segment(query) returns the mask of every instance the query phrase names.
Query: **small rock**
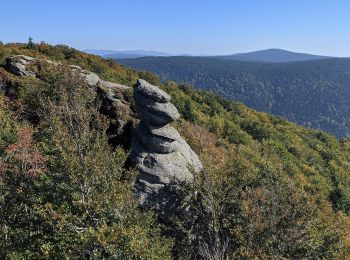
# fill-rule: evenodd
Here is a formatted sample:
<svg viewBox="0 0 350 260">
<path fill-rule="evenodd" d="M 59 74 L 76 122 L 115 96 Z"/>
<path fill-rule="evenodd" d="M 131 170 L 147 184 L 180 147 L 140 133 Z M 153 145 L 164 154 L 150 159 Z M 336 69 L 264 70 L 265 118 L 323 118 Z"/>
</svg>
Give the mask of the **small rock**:
<svg viewBox="0 0 350 260">
<path fill-rule="evenodd" d="M 112 82 L 110 82 L 100 79 L 98 83 L 99 86 L 103 88 L 107 88 L 113 90 L 123 90 L 130 89 L 130 87 L 120 84 Z"/>
<path fill-rule="evenodd" d="M 168 125 L 160 127 L 153 126 L 147 125 L 141 121 L 140 126 L 141 127 L 147 128 L 147 132 L 148 131 L 153 135 L 170 139 L 174 140 L 178 140 L 181 138 L 179 133 L 178 132 L 175 128 Z"/>
<path fill-rule="evenodd" d="M 81 75 L 86 83 L 90 86 L 96 86 L 100 80 L 99 76 L 96 74 L 95 73 L 83 70 L 80 75 Z"/>
<path fill-rule="evenodd" d="M 74 71 L 82 71 L 82 68 L 80 66 L 74 65 L 69 65 L 70 68 Z"/>
<path fill-rule="evenodd" d="M 135 134 L 136 134 L 138 139 L 147 149 L 147 150 L 158 153 L 170 153 L 176 151 L 177 147 L 177 142 L 176 140 L 168 139 L 166 138 L 153 135 L 149 132 L 144 132 L 141 128 L 137 128 Z"/>
<path fill-rule="evenodd" d="M 157 87 L 150 84 L 146 81 L 141 79 L 138 79 L 137 85 L 134 91 L 142 95 L 155 101 L 156 102 L 165 103 L 170 102 L 171 98 L 167 93 Z"/>
</svg>

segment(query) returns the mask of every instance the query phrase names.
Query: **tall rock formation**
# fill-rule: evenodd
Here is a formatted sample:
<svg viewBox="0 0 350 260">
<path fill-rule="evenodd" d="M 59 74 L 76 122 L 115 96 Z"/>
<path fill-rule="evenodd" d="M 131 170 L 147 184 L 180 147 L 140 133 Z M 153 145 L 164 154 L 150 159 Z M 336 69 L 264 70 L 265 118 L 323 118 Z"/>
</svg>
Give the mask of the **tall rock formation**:
<svg viewBox="0 0 350 260">
<path fill-rule="evenodd" d="M 166 214 L 171 208 L 175 204 L 176 196 L 173 191 L 179 187 L 182 183 L 190 183 L 193 179 L 192 171 L 199 171 L 202 167 L 201 163 L 195 153 L 181 136 L 176 129 L 169 125 L 172 122 L 179 119 L 179 114 L 176 108 L 170 101 L 170 96 L 165 92 L 143 80 L 140 79 L 134 90 L 134 98 L 136 111 L 141 121 L 139 125 L 134 132 L 131 149 L 131 154 L 130 158 L 132 163 L 140 172 L 135 184 L 135 189 L 138 196 L 143 207 L 156 209 Z"/>
<path fill-rule="evenodd" d="M 131 148 L 130 163 L 140 171 L 134 186 L 142 207 L 155 209 L 164 215 L 171 213 L 177 206 L 178 198 L 176 191 L 183 183 L 190 183 L 193 179 L 192 173 L 200 170 L 202 166 L 196 154 L 181 136 L 176 129 L 168 124 L 179 119 L 179 114 L 176 108 L 170 101 L 170 96 L 165 92 L 143 80 L 139 80 L 133 94 L 137 114 L 140 122 L 137 128 L 132 131 L 137 120 L 129 100 L 129 95 L 132 90 L 126 86 L 100 79 L 98 75 L 75 65 L 68 65 L 71 72 L 80 76 L 88 88 L 96 91 L 96 95 L 101 101 L 100 111 L 108 116 L 110 123 L 108 134 L 110 143 L 115 146 L 120 145 L 129 148 L 131 139 Z M 38 59 L 22 55 L 7 57 L 5 68 L 17 76 L 40 78 L 40 68 L 44 66 L 64 66 L 60 62 Z M 6 87 L 0 78 L 0 88 L 2 89 Z"/>
</svg>

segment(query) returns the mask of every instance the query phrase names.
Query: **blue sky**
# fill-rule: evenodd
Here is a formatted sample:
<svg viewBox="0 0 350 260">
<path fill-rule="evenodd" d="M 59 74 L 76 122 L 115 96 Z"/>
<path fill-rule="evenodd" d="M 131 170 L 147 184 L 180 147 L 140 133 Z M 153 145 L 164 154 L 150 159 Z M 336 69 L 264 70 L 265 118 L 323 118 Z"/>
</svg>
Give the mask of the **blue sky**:
<svg viewBox="0 0 350 260">
<path fill-rule="evenodd" d="M 226 54 L 270 48 L 280 48 L 295 51 L 338 56 L 350 56 L 350 1 L 346 0 L 114 0 L 101 0 L 97 1 L 87 0 L 25 0 L 7 1 L 3 0 L 0 5 L 2 25 L 0 27 L 0 40 L 4 42 L 25 42 L 30 35 L 37 41 L 44 41 L 54 44 L 63 43 L 79 49 L 87 48 L 124 50 L 140 49 L 164 51 L 176 54 L 182 53 L 199 54 Z"/>
</svg>

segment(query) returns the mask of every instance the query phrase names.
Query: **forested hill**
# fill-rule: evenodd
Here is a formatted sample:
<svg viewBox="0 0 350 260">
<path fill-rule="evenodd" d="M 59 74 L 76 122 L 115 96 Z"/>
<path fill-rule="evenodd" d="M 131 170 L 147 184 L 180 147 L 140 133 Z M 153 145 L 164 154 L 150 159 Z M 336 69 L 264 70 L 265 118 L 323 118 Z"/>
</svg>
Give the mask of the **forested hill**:
<svg viewBox="0 0 350 260">
<path fill-rule="evenodd" d="M 304 53 L 300 53 L 279 49 L 265 49 L 267 50 L 262 50 L 245 53 L 241 53 L 230 55 L 217 56 L 217 58 L 236 60 L 236 61 L 257 62 L 273 63 L 280 62 L 294 62 L 299 61 L 318 60 L 322 59 L 331 58 L 331 57 L 315 55 Z"/>
<path fill-rule="evenodd" d="M 339 137 L 347 136 L 350 132 L 350 59 L 328 59 L 288 63 L 252 63 L 212 58 L 190 57 L 143 57 L 145 58 L 118 60 L 118 62 L 135 69 L 151 71 L 159 75 L 162 80 L 172 80 L 184 83 L 188 83 L 198 88 L 212 91 L 229 99 L 241 102 L 250 107 L 258 110 L 281 116 L 289 120 L 305 126 L 330 132 Z"/>
<path fill-rule="evenodd" d="M 308 129 L 275 116 L 257 111 L 207 92 L 173 82 L 161 84 L 156 76 L 150 73 L 135 71 L 93 55 L 85 54 L 63 45 L 53 46 L 43 43 L 0 45 L 0 259 L 236 259 L 349 259 L 350 255 L 350 140 L 337 138 L 324 132 Z M 140 201 L 133 188 L 138 171 L 129 167 L 130 142 L 138 124 L 137 108 L 140 97 L 136 98 L 133 87 L 140 77 L 162 89 L 166 102 L 156 106 L 168 106 L 169 98 L 182 117 L 172 124 L 203 163 L 202 171 L 195 174 L 191 184 L 178 186 L 170 191 L 164 190 L 157 191 L 161 198 L 168 192 L 179 200 L 170 207 L 172 214 L 165 222 L 159 210 L 140 209 Z M 161 168 L 152 158 L 147 163 L 157 171 Z M 165 138 L 167 144 L 173 139 Z M 180 212 L 174 209 L 178 204 Z"/>
</svg>

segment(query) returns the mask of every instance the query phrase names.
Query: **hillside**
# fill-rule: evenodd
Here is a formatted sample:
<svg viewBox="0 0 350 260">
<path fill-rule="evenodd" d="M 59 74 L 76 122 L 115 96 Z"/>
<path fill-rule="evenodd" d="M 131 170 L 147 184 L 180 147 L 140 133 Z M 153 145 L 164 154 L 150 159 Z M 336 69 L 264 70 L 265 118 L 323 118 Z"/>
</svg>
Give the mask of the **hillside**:
<svg viewBox="0 0 350 260">
<path fill-rule="evenodd" d="M 232 100 L 241 102 L 250 107 L 258 110 L 281 116 L 289 120 L 305 126 L 329 132 L 339 137 L 347 136 L 350 132 L 350 122 L 348 118 L 350 110 L 349 102 L 350 98 L 350 59 L 328 59 L 302 62 L 269 64 L 240 62 L 236 61 L 210 58 L 188 57 L 147 57 L 136 59 L 117 60 L 123 64 L 134 69 L 150 71 L 159 75 L 163 81 L 170 80 L 190 84 L 198 88 L 211 91 Z"/>
<path fill-rule="evenodd" d="M 284 50 L 280 49 L 265 49 L 267 50 L 262 50 L 245 53 L 241 53 L 230 55 L 217 56 L 216 58 L 236 60 L 236 61 L 255 62 L 271 63 L 288 62 L 306 61 L 313 60 L 318 60 L 322 59 L 331 58 L 331 57 L 315 55 L 304 53 L 298 53 Z"/>
<path fill-rule="evenodd" d="M 79 259 L 216 259 L 220 256 L 230 259 L 348 259 L 350 250 L 350 240 L 348 232 L 350 225 L 350 143 L 348 139 L 340 140 L 324 132 L 308 129 L 275 116 L 253 110 L 240 103 L 233 102 L 208 92 L 173 82 L 162 84 L 154 74 L 128 69 L 114 62 L 80 52 L 66 46 L 53 46 L 43 43 L 35 45 L 11 44 L 0 46 L 0 175 L 0 257 L 6 259 L 68 258 Z M 131 137 L 139 126 L 139 119 L 147 121 L 147 113 L 140 115 L 140 102 L 148 103 L 149 99 L 136 96 L 133 87 L 140 77 L 166 91 L 154 98 L 160 101 L 151 107 L 176 107 L 181 117 L 171 124 L 199 156 L 204 168 L 201 172 L 193 173 L 193 182 L 177 186 L 172 193 L 180 202 L 177 208 L 170 208 L 171 214 L 164 217 L 163 212 L 139 207 L 139 198 L 133 194 L 133 185 L 139 174 L 130 165 L 128 157 L 132 144 Z M 19 54 L 28 56 L 30 75 L 11 72 L 10 61 L 16 64 Z M 262 79 L 265 66 L 236 63 L 246 69 L 260 69 Z M 230 77 L 225 68 L 229 63 L 214 72 Z M 203 69 L 211 64 L 212 59 L 204 59 Z M 188 58 L 188 68 L 199 65 Z M 293 67 L 290 73 L 299 73 L 303 69 Z M 151 161 L 146 166 L 153 167 L 159 167 Z M 183 71 L 182 63 L 175 71 Z M 169 194 L 164 189 L 159 194 Z M 282 73 L 280 81 L 287 75 Z"/>
</svg>

